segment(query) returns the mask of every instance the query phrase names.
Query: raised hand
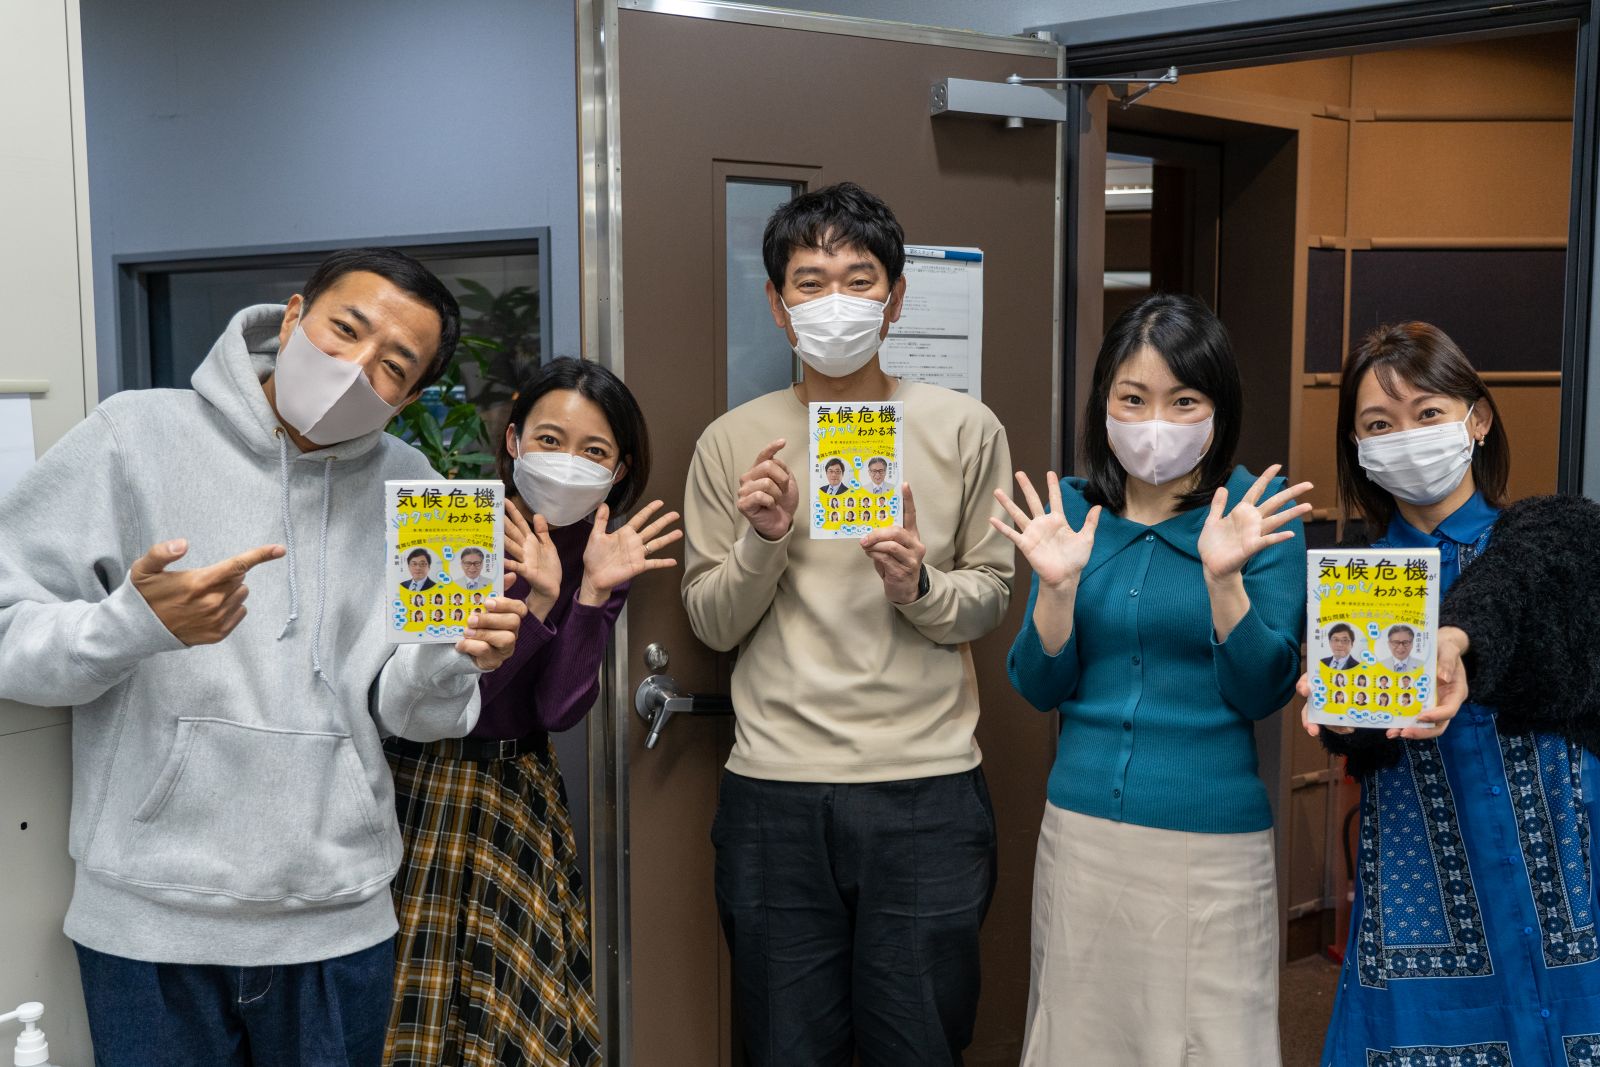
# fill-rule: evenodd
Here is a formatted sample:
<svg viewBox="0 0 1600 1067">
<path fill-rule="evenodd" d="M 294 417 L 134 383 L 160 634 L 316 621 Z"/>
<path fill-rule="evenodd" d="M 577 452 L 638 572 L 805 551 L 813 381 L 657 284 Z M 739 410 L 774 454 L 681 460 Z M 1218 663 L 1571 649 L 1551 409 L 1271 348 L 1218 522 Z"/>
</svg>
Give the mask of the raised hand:
<svg viewBox="0 0 1600 1067">
<path fill-rule="evenodd" d="M 603 605 L 617 586 L 649 570 L 676 566 L 676 559 L 651 557 L 683 537 L 681 530 L 667 530 L 680 517 L 678 511 L 669 512 L 650 522 L 650 517 L 663 506 L 663 501 L 655 500 L 644 506 L 626 523 L 613 531 L 608 531 L 609 507 L 602 503 L 595 513 L 594 524 L 583 555 L 583 574 L 578 596 L 580 602 L 593 606 Z"/>
<path fill-rule="evenodd" d="M 1213 497 L 1209 513 L 1199 539 L 1198 545 L 1206 577 L 1215 581 L 1239 573 L 1247 561 L 1264 548 L 1291 539 L 1294 533 L 1281 529 L 1285 524 L 1311 510 L 1310 503 L 1302 503 L 1280 511 L 1296 497 L 1312 488 L 1312 483 L 1304 482 L 1285 489 L 1263 502 L 1260 497 L 1281 468 L 1281 464 L 1274 464 L 1261 475 L 1231 511 L 1224 515 L 1228 500 L 1227 488 L 1219 487 Z"/>
<path fill-rule="evenodd" d="M 1008 526 L 997 517 L 990 516 L 990 524 L 1014 543 L 1024 556 L 1044 587 L 1054 590 L 1075 582 L 1089 560 L 1101 511 L 1099 505 L 1090 509 L 1081 528 L 1074 531 L 1065 517 L 1058 475 L 1053 471 L 1047 472 L 1047 487 L 1050 503 L 1048 512 L 1025 473 L 1017 470 L 1015 477 L 1032 515 L 1024 513 L 1003 490 L 995 489 L 995 497 L 1013 520 L 1015 528 Z"/>
<path fill-rule="evenodd" d="M 861 540 L 861 544 L 874 566 L 884 586 L 886 596 L 892 603 L 907 604 L 917 599 L 926 549 L 917 531 L 915 506 L 910 483 L 902 483 L 904 518 L 900 526 L 873 530 Z"/>
<path fill-rule="evenodd" d="M 238 626 L 247 613 L 244 603 L 249 593 L 243 579 L 254 566 L 284 556 L 285 547 L 275 544 L 261 546 L 210 566 L 184 571 L 166 570 L 184 556 L 188 547 L 186 540 L 179 539 L 155 545 L 129 569 L 130 580 L 163 625 L 185 645 L 193 646 L 220 642 Z"/>
<path fill-rule="evenodd" d="M 514 501 L 507 501 L 506 512 L 505 550 L 507 559 L 506 571 L 524 580 L 529 590 L 525 597 L 528 611 L 541 621 L 546 618 L 559 597 L 562 569 L 558 552 L 550 537 L 548 523 L 542 515 L 533 514 L 531 523 Z"/>
<path fill-rule="evenodd" d="M 751 469 L 740 477 L 737 505 L 739 511 L 762 537 L 770 541 L 779 540 L 790 530 L 799 499 L 798 484 L 787 466 L 776 457 L 787 441 L 778 438 L 762 450 Z"/>
<path fill-rule="evenodd" d="M 464 636 L 454 646 L 456 650 L 472 658 L 479 670 L 486 672 L 493 671 L 503 664 L 513 653 L 522 619 L 529 610 L 522 600 L 504 597 L 490 597 L 481 609 L 475 609 L 469 618 Z"/>
</svg>

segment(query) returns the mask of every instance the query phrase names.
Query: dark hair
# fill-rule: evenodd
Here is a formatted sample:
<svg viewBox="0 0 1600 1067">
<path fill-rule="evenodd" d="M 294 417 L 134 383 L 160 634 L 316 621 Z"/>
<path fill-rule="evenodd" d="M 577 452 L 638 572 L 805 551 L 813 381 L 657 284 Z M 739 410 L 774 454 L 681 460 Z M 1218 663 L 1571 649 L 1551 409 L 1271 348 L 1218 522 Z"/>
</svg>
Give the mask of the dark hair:
<svg viewBox="0 0 1600 1067">
<path fill-rule="evenodd" d="M 627 463 L 627 471 L 613 486 L 605 501 L 616 518 L 631 510 L 643 494 L 649 478 L 650 464 L 648 433 L 643 414 L 635 398 L 619 377 L 599 364 L 581 359 L 565 357 L 553 360 L 534 371 L 520 386 L 511 406 L 508 425 L 519 439 L 529 412 L 539 399 L 551 392 L 561 390 L 575 391 L 598 406 L 606 419 L 618 446 L 618 461 Z M 509 491 L 514 491 L 514 460 L 506 451 L 502 442 L 498 453 L 497 472 Z"/>
<path fill-rule="evenodd" d="M 408 563 L 419 557 L 427 560 L 431 565 L 432 561 L 432 556 L 426 549 L 418 548 L 407 554 L 406 561 Z"/>
<path fill-rule="evenodd" d="M 1326 637 L 1330 641 L 1335 634 L 1343 632 L 1349 635 L 1354 642 L 1355 633 L 1352 627 L 1344 623 L 1339 623 L 1329 628 Z"/>
<path fill-rule="evenodd" d="M 825 462 L 824 467 L 825 471 L 830 470 L 836 466 L 842 471 L 845 469 L 845 464 L 841 459 L 834 457 Z"/>
<path fill-rule="evenodd" d="M 476 555 L 480 560 L 484 559 L 485 555 L 482 549 L 475 547 L 469 546 L 459 553 L 458 559 L 463 560 L 469 555 Z"/>
<path fill-rule="evenodd" d="M 1402 632 L 1414 638 L 1416 632 L 1410 627 L 1405 625 L 1397 624 L 1389 629 L 1386 635 L 1391 637 L 1398 633 Z"/>
<path fill-rule="evenodd" d="M 360 247 L 340 250 L 329 255 L 318 265 L 302 291 L 303 302 L 302 317 L 316 299 L 339 279 L 349 273 L 368 272 L 381 276 L 435 311 L 440 321 L 439 342 L 433 359 L 415 388 L 418 393 L 442 376 L 453 357 L 460 334 L 460 312 L 456 299 L 436 276 L 418 261 L 397 249 L 382 247 Z"/>
<path fill-rule="evenodd" d="M 867 466 L 870 470 L 871 465 L 880 464 L 887 470 L 888 462 L 885 457 L 879 456 L 875 456 L 868 460 Z"/>
<path fill-rule="evenodd" d="M 1118 513 L 1124 508 L 1126 472 L 1112 450 L 1106 428 L 1108 401 L 1117 371 L 1141 348 L 1147 345 L 1161 356 L 1173 376 L 1183 385 L 1203 393 L 1214 405 L 1212 444 L 1198 466 L 1198 482 L 1178 501 L 1181 509 L 1205 505 L 1231 475 L 1242 415 L 1242 388 L 1229 337 L 1221 322 L 1201 301 L 1187 295 L 1157 293 L 1142 300 L 1119 316 L 1103 340 L 1093 373 L 1093 382 L 1085 411 L 1081 445 L 1087 479 L 1086 500 Z"/>
<path fill-rule="evenodd" d="M 1397 379 L 1428 393 L 1450 397 L 1470 405 L 1487 404 L 1493 418 L 1483 445 L 1475 449 L 1471 465 L 1475 486 L 1490 507 L 1502 507 L 1509 473 L 1509 442 L 1497 407 L 1484 382 L 1455 343 L 1437 327 L 1416 321 L 1392 325 L 1381 325 L 1366 335 L 1347 360 L 1342 373 L 1336 429 L 1338 500 L 1347 513 L 1361 515 L 1371 538 L 1383 536 L 1397 508 L 1392 494 L 1369 479 L 1360 464 L 1355 431 L 1357 391 L 1369 369 L 1386 394 L 1397 399 Z"/>
<path fill-rule="evenodd" d="M 796 248 L 813 249 L 831 253 L 841 247 L 858 247 L 871 253 L 884 265 L 891 286 L 901 278 L 905 259 L 903 230 L 885 202 L 851 182 L 844 182 L 804 193 L 778 206 L 768 219 L 763 236 L 762 250 L 765 267 L 772 284 L 782 291 L 789 261 Z"/>
</svg>

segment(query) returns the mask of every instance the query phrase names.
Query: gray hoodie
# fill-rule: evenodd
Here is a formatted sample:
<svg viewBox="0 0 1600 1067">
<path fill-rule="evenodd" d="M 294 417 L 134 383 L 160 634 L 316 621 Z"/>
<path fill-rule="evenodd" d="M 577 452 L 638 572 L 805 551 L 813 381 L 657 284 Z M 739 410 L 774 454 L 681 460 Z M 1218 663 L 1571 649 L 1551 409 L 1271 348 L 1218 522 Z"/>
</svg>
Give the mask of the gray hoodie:
<svg viewBox="0 0 1600 1067">
<path fill-rule="evenodd" d="M 73 796 L 69 843 L 77 874 L 64 932 L 90 949 L 147 961 L 245 966 L 316 961 L 371 947 L 397 930 L 388 887 L 402 857 L 392 783 L 379 736 L 429 740 L 466 733 L 477 720 L 477 669 L 448 645 L 390 645 L 384 641 L 384 480 L 436 477 L 419 452 L 381 431 L 304 455 L 286 438 L 259 384 L 272 370 L 283 307 L 263 304 L 238 313 L 193 378 L 194 389 L 123 392 L 108 399 L 46 454 L 0 504 L 0 697 L 36 705 L 73 705 Z M 187 648 L 164 627 L 126 576 L 153 543 L 186 538 L 190 549 L 175 568 L 203 567 L 265 543 L 285 543 L 290 553 L 249 572 L 248 616 L 221 643 Z"/>
</svg>

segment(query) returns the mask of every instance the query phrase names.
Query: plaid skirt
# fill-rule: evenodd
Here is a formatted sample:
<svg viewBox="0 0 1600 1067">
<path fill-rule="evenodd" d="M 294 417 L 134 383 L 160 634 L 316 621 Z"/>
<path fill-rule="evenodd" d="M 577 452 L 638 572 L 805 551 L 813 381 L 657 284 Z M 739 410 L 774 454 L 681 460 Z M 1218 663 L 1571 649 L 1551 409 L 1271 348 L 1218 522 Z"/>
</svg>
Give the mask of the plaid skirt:
<svg viewBox="0 0 1600 1067">
<path fill-rule="evenodd" d="M 383 1062 L 394 1067 L 533 1065 L 537 1067 L 593 1067 L 602 1061 L 593 990 L 586 902 L 559 764 L 551 745 L 509 759 L 479 762 L 459 759 L 459 742 L 440 741 L 416 753 L 389 751 L 405 854 L 393 887 L 399 924 L 395 989 Z"/>
</svg>

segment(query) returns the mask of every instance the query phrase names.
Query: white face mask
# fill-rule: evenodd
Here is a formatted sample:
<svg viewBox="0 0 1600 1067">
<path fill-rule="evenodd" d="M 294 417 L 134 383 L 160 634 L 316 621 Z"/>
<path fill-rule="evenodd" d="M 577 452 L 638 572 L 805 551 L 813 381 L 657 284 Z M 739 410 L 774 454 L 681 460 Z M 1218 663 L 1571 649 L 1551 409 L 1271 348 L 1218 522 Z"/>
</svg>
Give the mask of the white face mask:
<svg viewBox="0 0 1600 1067">
<path fill-rule="evenodd" d="M 386 402 L 375 392 L 361 365 L 332 357 L 318 348 L 304 333 L 302 325 L 297 323 L 290 337 L 278 354 L 274 375 L 277 412 L 292 428 L 317 445 L 326 446 L 348 441 L 384 427 L 400 407 Z"/>
<path fill-rule="evenodd" d="M 1213 423 L 1212 415 L 1196 423 L 1175 423 L 1154 419 L 1135 422 L 1124 422 L 1107 415 L 1106 426 L 1109 440 L 1114 453 L 1128 474 L 1150 485 L 1164 485 L 1193 471 L 1207 451 Z"/>
<path fill-rule="evenodd" d="M 784 304 L 797 340 L 793 350 L 808 366 L 828 377 L 843 377 L 863 367 L 878 351 L 887 303 L 839 293 L 833 293 L 792 307 Z"/>
<path fill-rule="evenodd" d="M 609 494 L 615 479 L 615 472 L 585 458 L 561 451 L 552 452 L 534 451 L 519 455 L 514 463 L 513 479 L 521 499 L 533 512 L 543 516 L 551 527 L 569 526 L 593 513 Z"/>
<path fill-rule="evenodd" d="M 1462 421 L 1369 437 L 1358 442 L 1358 461 L 1371 480 L 1400 500 L 1419 506 L 1431 505 L 1445 498 L 1459 486 L 1471 464 L 1475 444 L 1468 426 L 1472 410 L 1471 406 Z"/>
</svg>

